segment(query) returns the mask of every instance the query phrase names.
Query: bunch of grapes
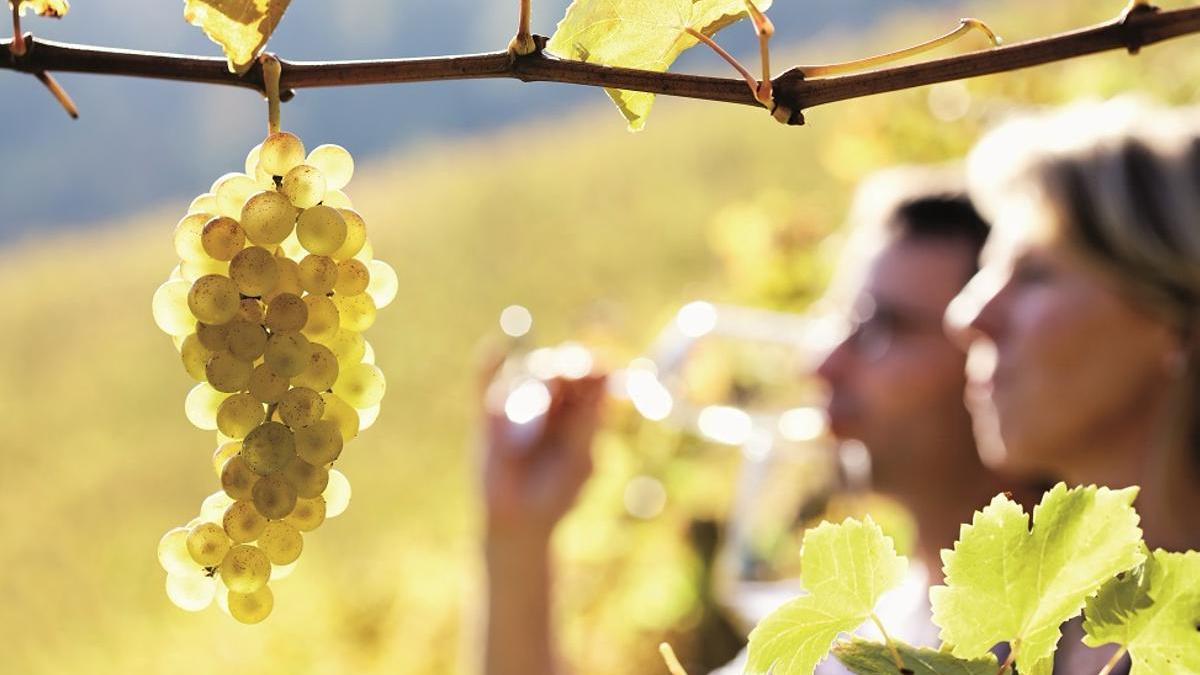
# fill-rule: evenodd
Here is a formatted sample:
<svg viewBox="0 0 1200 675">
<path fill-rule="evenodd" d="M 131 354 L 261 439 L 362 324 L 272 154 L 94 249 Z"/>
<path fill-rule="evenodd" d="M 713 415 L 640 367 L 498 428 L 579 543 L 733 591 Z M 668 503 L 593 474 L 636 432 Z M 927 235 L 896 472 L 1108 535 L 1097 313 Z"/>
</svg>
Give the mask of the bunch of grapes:
<svg viewBox="0 0 1200 675">
<path fill-rule="evenodd" d="M 353 157 L 338 145 L 321 145 L 308 154 L 297 136 L 276 131 L 248 153 L 244 173 L 225 174 L 193 202 L 174 232 L 174 247 L 182 261 L 152 296 L 155 323 L 173 339 L 187 374 L 198 381 L 185 400 L 186 417 L 198 428 L 218 432 L 213 464 L 222 488 L 204 500 L 197 518 L 164 534 L 157 555 L 167 573 L 166 592 L 173 604 L 197 612 L 214 600 L 238 621 L 255 624 L 268 616 L 275 602 L 267 582 L 286 577 L 296 565 L 306 534 L 346 509 L 350 495 L 349 482 L 334 466 L 346 443 L 375 421 L 386 382 L 362 333 L 374 323 L 377 310 L 392 302 L 397 292 L 397 275 L 387 264 L 373 258 L 364 221 L 341 190 L 353 175 Z"/>
</svg>

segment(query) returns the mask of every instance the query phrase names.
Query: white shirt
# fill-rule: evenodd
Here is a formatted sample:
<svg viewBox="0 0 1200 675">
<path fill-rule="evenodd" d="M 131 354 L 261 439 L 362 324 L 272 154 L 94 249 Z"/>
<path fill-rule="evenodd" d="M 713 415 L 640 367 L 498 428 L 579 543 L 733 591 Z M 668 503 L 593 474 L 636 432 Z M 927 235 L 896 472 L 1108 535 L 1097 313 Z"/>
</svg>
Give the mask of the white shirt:
<svg viewBox="0 0 1200 675">
<path fill-rule="evenodd" d="M 882 596 L 876 607 L 876 614 L 893 638 L 917 647 L 937 648 L 940 643 L 937 628 L 932 621 L 932 612 L 929 599 L 929 574 L 925 566 L 918 561 L 910 559 L 908 571 L 901 585 Z M 770 592 L 755 593 L 740 599 L 738 609 L 756 622 L 795 597 L 797 585 L 793 582 L 774 584 Z M 709 675 L 742 675 L 748 656 L 748 648 L 744 650 L 732 661 Z M 829 657 L 817 665 L 814 675 L 851 675 L 835 657 Z M 873 621 L 868 620 L 854 632 L 859 636 L 870 640 L 883 641 L 882 636 Z"/>
</svg>

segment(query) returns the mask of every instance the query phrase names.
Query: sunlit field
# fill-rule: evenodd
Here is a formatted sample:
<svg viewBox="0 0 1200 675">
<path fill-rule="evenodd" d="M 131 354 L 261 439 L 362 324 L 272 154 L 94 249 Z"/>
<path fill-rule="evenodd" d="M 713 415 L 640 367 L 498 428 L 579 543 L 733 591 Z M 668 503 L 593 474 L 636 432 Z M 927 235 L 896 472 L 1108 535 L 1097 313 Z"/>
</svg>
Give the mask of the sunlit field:
<svg viewBox="0 0 1200 675">
<path fill-rule="evenodd" d="M 1200 71 L 1195 39 L 1155 46 L 1135 58 L 1118 52 L 968 83 L 945 85 L 812 110 L 806 128 L 785 128 L 754 109 L 660 99 L 644 133 L 631 135 L 598 91 L 594 108 L 571 117 L 473 140 L 433 139 L 405 156 L 359 167 L 348 192 L 367 221 L 376 256 L 397 269 L 401 293 L 367 334 L 389 383 L 378 423 L 348 445 L 338 464 L 355 489 L 349 510 L 308 538 L 296 573 L 275 585 L 275 612 L 263 625 L 241 626 L 215 608 L 189 615 L 168 603 L 154 549 L 163 531 L 192 518 L 204 497 L 219 487 L 210 464 L 215 434 L 195 430 L 183 416 L 183 399 L 192 384 L 150 313 L 150 297 L 176 262 L 169 235 L 188 205 L 181 203 L 120 223 L 101 223 L 0 249 L 0 293 L 6 300 L 0 384 L 5 468 L 0 473 L 0 622 L 6 674 L 137 673 L 439 674 L 469 672 L 476 655 L 481 578 L 472 426 L 477 344 L 496 330 L 500 309 L 515 302 L 532 310 L 538 344 L 580 337 L 623 359 L 638 355 L 680 305 L 699 297 L 801 311 L 822 287 L 854 180 L 896 162 L 939 161 L 959 156 L 984 127 L 1016 106 L 1135 90 L 1171 102 L 1200 101 L 1200 79 L 1177 75 Z M 694 630 L 707 624 L 700 567 L 687 539 L 690 521 L 725 517 L 737 455 L 645 421 L 618 406 L 597 450 L 599 475 L 557 540 L 566 565 L 561 605 L 568 654 L 581 674 L 663 672 L 654 647 L 670 637 L 688 663 L 703 664 Z M 983 2 L 964 12 L 896 17 L 881 33 L 804 46 L 778 63 L 822 61 L 895 47 L 942 31 L 962 13 L 984 17 L 1010 41 L 1110 17 L 1120 2 Z M 630 476 L 653 474 L 668 488 L 667 508 L 650 521 L 630 517 L 621 498 Z M 312 143 L 337 142 L 336 128 Z"/>
</svg>

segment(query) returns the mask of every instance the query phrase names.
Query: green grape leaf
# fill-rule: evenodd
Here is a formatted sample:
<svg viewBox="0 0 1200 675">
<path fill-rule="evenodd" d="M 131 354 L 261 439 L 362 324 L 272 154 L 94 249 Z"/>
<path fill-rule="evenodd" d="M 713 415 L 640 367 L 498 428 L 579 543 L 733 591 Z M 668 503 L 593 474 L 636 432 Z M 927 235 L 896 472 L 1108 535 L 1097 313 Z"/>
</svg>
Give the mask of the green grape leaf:
<svg viewBox="0 0 1200 675">
<path fill-rule="evenodd" d="M 222 46 L 227 58 L 230 71 L 240 75 L 245 73 L 266 44 L 288 7 L 290 0 L 185 0 L 184 18 L 193 25 L 200 27 L 210 39 Z"/>
<path fill-rule="evenodd" d="M 803 584 L 808 593 L 788 603 L 764 619 L 750 634 L 748 663 L 745 672 L 751 675 L 810 675 L 817 664 L 827 656 L 831 645 L 840 633 L 853 631 L 870 617 L 880 596 L 901 584 L 907 568 L 907 560 L 896 554 L 892 540 L 868 517 L 863 523 L 849 518 L 839 525 L 824 523 L 806 533 L 801 548 L 801 567 Z"/>
<path fill-rule="evenodd" d="M 32 10 L 37 14 L 44 17 L 61 18 L 69 12 L 70 7 L 67 0 L 18 0 L 19 4 L 18 11 L 20 16 L 24 16 L 27 9 Z M 7 7 L 12 8 L 12 1 L 10 0 Z"/>
<path fill-rule="evenodd" d="M 745 0 L 574 0 L 546 46 L 547 51 L 557 57 L 607 65 L 665 72 L 682 52 L 699 42 L 685 30 L 690 28 L 709 37 L 747 15 Z M 654 100 L 653 94 L 608 88 L 607 92 L 626 119 L 632 132 L 642 129 Z M 765 12 L 772 0 L 761 0 L 755 5 Z"/>
<path fill-rule="evenodd" d="M 930 590 L 934 623 L 941 628 L 941 637 L 957 657 L 970 658 L 982 655 L 997 643 L 1006 641 L 1016 645 L 1017 662 L 1023 675 L 1039 675 L 1052 672 L 1054 650 L 1060 637 L 1059 625 L 1079 613 L 1087 598 L 1113 577 L 1144 560 L 1137 512 L 1131 506 L 1138 488 L 1115 490 L 1093 487 L 1068 489 L 1061 482 L 1046 494 L 1033 512 L 1033 530 L 1022 507 L 1001 494 L 964 526 L 953 551 L 942 551 L 946 584 Z"/>
<path fill-rule="evenodd" d="M 1132 675 L 1182 675 L 1200 673 L 1200 552 L 1172 553 L 1158 550 L 1142 566 L 1110 581 L 1087 604 L 1085 612 L 1085 644 L 1093 647 L 1113 643 L 1126 647 L 1132 659 Z"/>
<path fill-rule="evenodd" d="M 949 653 L 923 648 L 916 648 L 898 641 L 895 646 L 907 673 L 911 675 L 996 675 L 999 665 L 994 655 L 988 654 L 982 657 L 969 660 L 959 658 Z M 838 642 L 833 649 L 834 654 L 848 670 L 857 675 L 900 675 L 891 651 L 885 644 L 853 637 L 848 641 Z"/>
</svg>

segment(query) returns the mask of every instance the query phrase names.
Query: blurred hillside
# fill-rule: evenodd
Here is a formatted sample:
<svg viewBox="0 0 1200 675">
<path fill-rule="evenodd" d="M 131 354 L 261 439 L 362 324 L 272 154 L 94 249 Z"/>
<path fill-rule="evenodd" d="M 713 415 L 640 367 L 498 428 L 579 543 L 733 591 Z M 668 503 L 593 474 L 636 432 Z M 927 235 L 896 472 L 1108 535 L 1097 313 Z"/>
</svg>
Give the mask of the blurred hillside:
<svg viewBox="0 0 1200 675">
<path fill-rule="evenodd" d="M 57 76 L 81 107 L 81 119 L 71 122 L 33 78 L 6 71 L 0 74 L 1 157 L 20 157 L 20 162 L 0 161 L 0 245 L 20 235 L 134 214 L 178 201 L 225 170 L 226 158 L 261 140 L 266 117 L 260 97 L 249 91 L 150 80 L 67 74 Z M 487 133 L 520 121 L 556 118 L 584 104 L 602 105 L 604 94 L 585 88 L 506 81 L 470 81 L 303 91 L 284 111 L 284 125 L 304 137 L 337 128 L 340 142 L 362 158 L 382 157 L 428 138 Z M 517 0 L 359 1 L 337 3 L 293 2 L 269 48 L 292 60 L 362 59 L 480 52 L 504 48 L 515 29 Z M 131 3 L 77 2 L 63 21 L 26 18 L 25 29 L 47 39 L 124 48 L 219 56 L 219 48 L 182 19 L 183 0 Z M 945 4 L 948 0 L 807 0 L 778 2 L 772 12 L 783 44 L 793 44 L 827 30 L 876 19 L 892 8 Z M 534 10 L 534 30 L 549 36 L 570 0 L 540 0 Z M 700 49 L 678 64 L 681 69 L 729 74 L 728 66 Z M 753 31 L 746 25 L 727 31 L 721 41 L 734 51 L 752 53 Z M 136 180 L 112 180 L 113 176 L 137 176 Z"/>
<path fill-rule="evenodd" d="M 841 219 L 853 182 L 867 172 L 897 162 L 936 161 L 959 156 L 988 123 L 1023 103 L 1050 103 L 1133 90 L 1178 103 L 1200 101 L 1200 51 L 1195 38 L 1148 49 L 1136 59 L 1117 52 L 1014 74 L 884 96 L 813 110 L 806 128 L 784 128 L 754 109 L 663 99 L 643 135 L 629 135 L 613 110 L 598 108 L 553 120 L 536 120 L 486 138 L 423 141 L 404 154 L 364 163 L 347 190 L 367 219 L 377 255 L 397 268 L 402 293 L 368 334 L 390 383 L 378 424 L 349 445 L 339 464 L 356 490 L 348 512 L 309 538 L 296 574 L 276 586 L 276 612 L 264 625 L 241 627 L 215 609 L 189 616 L 168 604 L 153 550 L 163 530 L 188 518 L 216 485 L 209 463 L 213 437 L 187 425 L 182 403 L 191 383 L 150 316 L 150 295 L 176 262 L 169 235 L 192 194 L 182 194 L 173 208 L 33 239 L 0 250 L 0 293 L 8 299 L 0 382 L 5 468 L 0 474 L 0 599 L 0 634 L 5 635 L 4 671 L 23 675 L 235 672 L 300 675 L 399 673 L 414 675 L 465 673 L 479 647 L 471 636 L 479 595 L 477 520 L 470 441 L 473 348 L 504 306 L 517 301 L 533 311 L 543 343 L 593 332 L 631 352 L 643 347 L 678 305 L 699 296 L 797 309 L 803 307 L 824 276 L 822 239 Z M 607 431 L 598 450 L 598 477 L 558 541 L 570 580 L 562 600 L 571 659 L 582 675 L 662 673 L 653 647 L 667 635 L 688 658 L 697 651 L 686 630 L 698 622 L 696 562 L 682 541 L 692 518 L 722 516 L 733 456 L 625 417 Z M 795 60 L 822 61 L 831 53 L 898 45 L 939 31 L 961 13 L 984 16 L 1010 40 L 1106 18 L 1120 3 L 1018 1 L 894 18 L 871 37 L 807 47 Z M 246 136 L 221 152 L 194 135 L 130 147 L 138 163 L 116 169 L 137 185 L 186 164 L 194 194 L 224 171 L 238 169 L 258 127 L 239 124 Z M 654 521 L 627 518 L 620 495 L 630 475 L 652 473 L 668 486 L 668 508 Z M 311 146 L 357 132 L 347 112 L 333 121 L 295 123 Z M 103 147 L 111 139 L 93 129 L 72 152 L 117 159 Z M 40 180 L 5 177 L 4 184 L 32 196 Z M 120 115 L 83 97 L 85 114 Z M 285 112 L 299 122 L 308 101 Z M 226 136 L 224 122 L 212 128 L 212 138 Z M 161 196 L 162 185 L 139 188 Z M 170 154 L 195 153 L 193 163 Z"/>
</svg>

